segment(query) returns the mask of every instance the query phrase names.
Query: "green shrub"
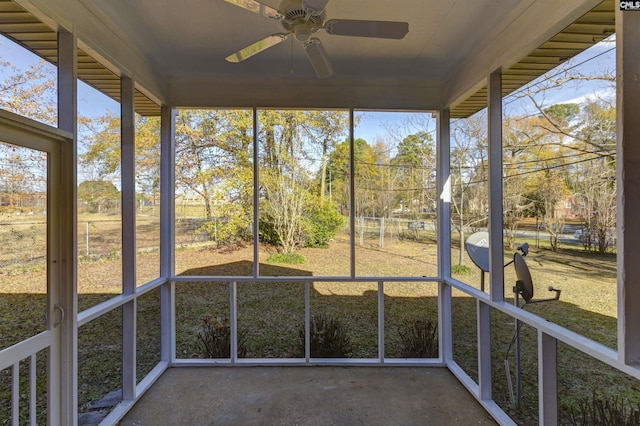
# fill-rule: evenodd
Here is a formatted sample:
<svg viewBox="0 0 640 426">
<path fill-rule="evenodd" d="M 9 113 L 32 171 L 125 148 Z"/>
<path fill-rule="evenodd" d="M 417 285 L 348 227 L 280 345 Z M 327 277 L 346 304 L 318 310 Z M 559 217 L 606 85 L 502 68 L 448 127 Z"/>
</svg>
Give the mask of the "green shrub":
<svg viewBox="0 0 640 426">
<path fill-rule="evenodd" d="M 616 396 L 607 396 L 597 395 L 594 390 L 592 397 L 583 399 L 578 405 L 577 409 L 573 407 L 570 412 L 569 419 L 572 425 L 589 426 L 629 426 L 640 425 L 640 405 L 633 406 L 630 402 L 620 399 Z"/>
<path fill-rule="evenodd" d="M 302 255 L 298 253 L 274 253 L 267 258 L 267 262 L 271 263 L 282 264 L 302 264 L 306 263 L 306 258 Z"/>
<path fill-rule="evenodd" d="M 215 217 L 208 220 L 196 230 L 196 234 L 206 234 L 209 240 L 214 241 L 220 245 L 232 245 L 252 240 L 251 219 L 247 214 L 246 209 L 239 205 L 229 204 L 220 208 L 219 213 L 220 217 Z"/>
<path fill-rule="evenodd" d="M 473 269 L 465 265 L 452 265 L 451 270 L 452 274 L 465 275 L 469 275 L 473 273 Z"/>
<path fill-rule="evenodd" d="M 329 317 L 325 314 L 313 315 L 310 321 L 310 356 L 316 358 L 347 358 L 351 356 L 352 352 L 352 346 L 344 324 L 337 318 Z M 305 331 L 303 326 L 300 331 L 301 345 L 304 349 L 305 337 Z"/>
<path fill-rule="evenodd" d="M 306 233 L 307 235 L 305 243 L 307 247 L 318 248 L 326 248 L 330 239 L 334 237 L 344 224 L 344 218 L 340 213 L 338 207 L 333 203 L 318 200 L 310 205 L 305 221 Z"/>
<path fill-rule="evenodd" d="M 275 246 L 279 246 L 281 245 L 279 237 L 274 227 L 273 223 L 273 219 L 266 214 L 262 213 L 258 224 L 260 240 L 265 243 Z"/>
<path fill-rule="evenodd" d="M 438 328 L 437 323 L 431 319 L 424 320 L 418 319 L 412 322 L 408 322 L 398 328 L 397 335 L 400 356 L 404 358 L 437 358 L 439 355 L 438 338 Z"/>
<path fill-rule="evenodd" d="M 231 342 L 231 337 L 230 322 L 228 318 L 223 318 L 218 316 L 206 315 L 203 319 L 200 332 L 198 334 L 198 345 L 201 355 L 205 358 L 230 358 Z M 238 332 L 237 352 L 239 357 L 246 355 L 246 349 L 244 333 Z"/>
</svg>

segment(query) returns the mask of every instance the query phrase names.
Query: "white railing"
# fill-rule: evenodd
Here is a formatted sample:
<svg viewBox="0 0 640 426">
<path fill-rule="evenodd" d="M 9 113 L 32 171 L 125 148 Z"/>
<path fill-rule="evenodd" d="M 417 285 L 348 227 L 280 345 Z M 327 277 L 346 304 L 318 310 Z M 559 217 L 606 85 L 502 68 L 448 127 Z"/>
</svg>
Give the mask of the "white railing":
<svg viewBox="0 0 640 426">
<path fill-rule="evenodd" d="M 491 365 L 490 332 L 490 310 L 494 309 L 535 329 L 538 335 L 538 376 L 539 414 L 540 424 L 557 424 L 558 418 L 557 342 L 559 341 L 628 375 L 640 379 L 640 369 L 620 361 L 617 351 L 504 301 L 492 301 L 490 295 L 459 281 L 452 279 L 442 281 L 437 278 L 373 277 L 348 278 L 342 277 L 314 277 L 312 281 L 305 277 L 265 277 L 261 278 L 241 277 L 213 277 L 179 276 L 172 279 L 172 283 L 189 282 L 228 283 L 231 321 L 231 356 L 227 359 L 177 359 L 175 355 L 175 323 L 173 334 L 174 350 L 172 364 L 176 366 L 255 365 L 350 365 L 379 365 L 446 366 L 499 424 L 514 425 L 513 420 L 493 401 L 490 369 Z M 455 336 L 446 336 L 451 327 L 450 306 L 445 315 L 440 307 L 439 318 L 440 336 L 446 337 L 439 339 L 440 357 L 430 359 L 408 359 L 386 358 L 384 354 L 385 328 L 384 292 L 386 282 L 413 282 L 440 283 L 438 298 L 441 306 L 443 288 L 456 289 L 475 299 L 478 304 L 477 314 L 478 334 L 478 381 L 474 380 L 453 358 L 452 348 L 448 341 L 455 341 Z M 237 323 L 237 285 L 243 282 L 278 282 L 305 283 L 305 358 L 238 358 Z M 312 358 L 310 352 L 310 289 L 313 282 L 377 282 L 378 290 L 377 316 L 378 320 L 378 337 L 377 358 Z"/>
<path fill-rule="evenodd" d="M 42 351 L 50 347 L 52 343 L 51 332 L 44 332 L 0 351 L 0 371 L 11 368 L 11 424 L 15 426 L 21 425 L 20 418 L 20 395 L 25 393 L 20 391 L 20 365 L 22 361 L 28 360 L 28 396 L 28 402 L 29 424 L 35 426 L 37 422 L 37 354 Z"/>
<path fill-rule="evenodd" d="M 185 282 L 194 283 L 228 283 L 229 287 L 230 324 L 231 343 L 230 358 L 224 359 L 210 359 L 176 358 L 174 345 L 172 364 L 184 366 L 228 365 L 232 364 L 243 365 L 352 365 L 416 365 L 444 366 L 442 358 L 385 358 L 385 317 L 384 306 L 385 282 L 411 282 L 438 283 L 438 278 L 412 277 L 362 277 L 353 279 L 342 277 L 314 277 L 312 281 L 307 278 L 293 277 L 263 277 L 259 278 L 243 277 L 217 277 L 177 276 L 171 280 L 175 283 Z M 304 358 L 238 358 L 237 293 L 237 285 L 244 282 L 259 283 L 279 282 L 305 284 L 305 317 L 304 321 L 305 337 L 305 351 Z M 315 282 L 356 282 L 377 283 L 377 321 L 378 325 L 377 346 L 377 358 L 312 358 L 310 350 L 311 284 Z M 175 344 L 175 324 L 174 326 L 173 340 Z"/>
<path fill-rule="evenodd" d="M 479 379 L 477 384 L 453 359 L 446 360 L 447 367 L 500 424 L 515 424 L 491 398 L 485 398 L 482 392 L 483 386 L 490 386 L 491 377 L 483 375 L 481 371 L 485 357 L 491 357 L 491 351 L 484 351 L 489 343 L 480 337 L 489 335 L 490 322 L 482 320 L 483 310 L 495 309 L 535 329 L 538 335 L 538 388 L 539 424 L 550 425 L 558 424 L 558 413 L 557 343 L 561 342 L 587 355 L 637 379 L 640 379 L 640 368 L 626 364 L 620 360 L 617 351 L 515 306 L 505 301 L 498 302 L 492 301 L 489 295 L 454 279 L 445 280 L 445 284 L 475 298 L 478 303 L 478 358 Z"/>
</svg>

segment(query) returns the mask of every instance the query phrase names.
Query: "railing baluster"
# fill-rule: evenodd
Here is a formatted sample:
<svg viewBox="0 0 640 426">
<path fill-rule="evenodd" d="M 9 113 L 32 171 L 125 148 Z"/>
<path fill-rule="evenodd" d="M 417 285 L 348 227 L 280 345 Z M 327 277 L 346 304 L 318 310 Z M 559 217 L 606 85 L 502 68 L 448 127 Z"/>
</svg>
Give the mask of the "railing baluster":
<svg viewBox="0 0 640 426">
<path fill-rule="evenodd" d="M 547 426 L 553 426 L 558 424 L 557 383 L 557 340 L 542 331 L 538 330 L 538 374 L 539 414 L 540 424 Z"/>
<path fill-rule="evenodd" d="M 32 426 L 36 426 L 37 404 L 37 382 L 36 359 L 36 354 L 32 354 L 30 358 L 30 372 L 29 374 L 30 392 L 29 410 L 30 424 Z"/>
<path fill-rule="evenodd" d="M 236 362 L 238 358 L 238 338 L 237 315 L 237 281 L 230 282 L 230 315 L 231 319 L 230 326 L 231 341 L 230 356 L 230 361 L 232 364 Z"/>
<path fill-rule="evenodd" d="M 12 365 L 12 425 L 19 426 L 19 365 L 20 361 L 19 361 Z"/>
<path fill-rule="evenodd" d="M 384 363 L 384 349 L 385 345 L 384 324 L 385 319 L 384 316 L 384 282 L 379 280 L 378 285 L 378 355 L 380 363 Z"/>
<path fill-rule="evenodd" d="M 311 341 L 310 330 L 310 282 L 305 280 L 305 355 L 306 363 L 309 363 L 311 355 L 310 352 L 310 345 Z"/>
<path fill-rule="evenodd" d="M 477 327 L 478 361 L 478 371 L 479 399 L 484 400 L 491 400 L 492 396 L 491 353 L 492 355 L 491 344 L 491 307 L 479 300 L 477 302 Z"/>
</svg>

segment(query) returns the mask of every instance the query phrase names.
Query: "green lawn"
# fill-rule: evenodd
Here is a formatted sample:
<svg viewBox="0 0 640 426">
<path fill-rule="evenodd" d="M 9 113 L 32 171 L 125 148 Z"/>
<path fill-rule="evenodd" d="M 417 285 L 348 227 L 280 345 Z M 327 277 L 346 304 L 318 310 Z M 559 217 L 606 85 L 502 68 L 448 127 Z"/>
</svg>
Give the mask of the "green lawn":
<svg viewBox="0 0 640 426">
<path fill-rule="evenodd" d="M 532 312 L 611 347 L 616 346 L 616 286 L 615 255 L 599 256 L 566 247 L 557 253 L 543 249 L 532 249 L 527 259 L 536 289 L 536 298 L 548 297 L 547 286 L 563 289 L 561 301 L 526 307 Z M 300 331 L 304 321 L 304 285 L 295 283 L 238 283 L 238 322 L 246 341 L 246 357 L 302 357 Z M 352 357 L 377 357 L 377 282 L 361 283 L 314 282 L 311 287 L 311 314 L 324 313 L 342 320 L 352 344 Z M 120 312 L 116 311 L 79 328 L 79 398 L 81 411 L 106 393 L 120 387 Z M 0 347 L 6 347 L 43 328 L 42 309 L 45 304 L 41 268 L 15 268 L 0 275 L 3 291 L 0 300 Z M 494 399 L 521 424 L 535 424 L 537 417 L 537 338 L 534 331 L 524 325 L 521 330 L 524 402 L 523 409 L 517 412 L 511 408 L 504 364 L 506 353 L 514 331 L 514 321 L 495 311 L 492 316 Z M 560 343 L 559 348 L 559 372 L 560 402 L 563 417 L 582 398 L 590 397 L 594 389 L 640 401 L 638 382 Z M 207 315 L 229 317 L 229 287 L 227 283 L 178 283 L 176 287 L 177 353 L 179 358 L 201 357 L 197 336 Z M 436 245 L 427 238 L 418 243 L 400 238 L 386 240 L 382 248 L 376 238 L 370 237 L 356 251 L 356 268 L 371 276 L 436 275 Z M 385 355 L 393 358 L 398 352 L 398 329 L 415 319 L 437 319 L 437 285 L 433 283 L 385 283 Z M 180 273 L 194 275 L 214 274 L 247 276 L 252 273 L 252 246 L 236 247 L 232 250 L 217 250 L 211 245 L 178 250 L 176 270 Z M 328 249 L 301 249 L 308 262 L 295 266 L 261 264 L 261 273 L 268 276 L 285 275 L 310 276 L 345 275 L 349 265 L 349 247 L 345 240 L 336 239 Z M 83 284 L 79 298 L 80 309 L 85 309 L 120 293 L 118 274 L 121 268 L 119 257 L 80 262 L 79 275 Z M 476 301 L 454 290 L 454 358 L 474 378 L 477 374 Z M 138 300 L 138 379 L 142 378 L 159 360 L 158 290 Z M 4 370 L 0 382 L 0 413 L 8 413 L 10 372 Z M 472 273 L 457 277 L 479 289 L 480 273 L 467 259 Z M 515 276 L 511 267 L 505 270 L 505 294 L 510 297 Z M 157 253 L 139 253 L 138 264 L 157 263 Z M 261 259 L 268 258 L 269 248 L 261 247 Z M 513 348 L 507 356 L 514 372 Z M 452 258 L 457 259 L 457 249 L 454 245 Z M 0 415 L 0 425 L 7 420 Z"/>
</svg>

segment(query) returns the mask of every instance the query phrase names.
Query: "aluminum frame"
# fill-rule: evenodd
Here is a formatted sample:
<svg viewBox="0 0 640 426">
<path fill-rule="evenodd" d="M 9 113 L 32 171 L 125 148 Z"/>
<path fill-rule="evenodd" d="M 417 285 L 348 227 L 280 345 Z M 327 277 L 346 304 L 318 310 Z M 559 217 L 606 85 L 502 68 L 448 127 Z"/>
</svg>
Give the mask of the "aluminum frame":
<svg viewBox="0 0 640 426">
<path fill-rule="evenodd" d="M 230 360 L 175 360 L 175 284 L 184 281 L 215 282 L 221 277 L 175 277 L 175 236 L 172 231 L 175 205 L 172 194 L 175 111 L 163 106 L 162 123 L 162 219 L 161 224 L 162 248 L 161 277 L 85 311 L 77 315 L 77 272 L 75 206 L 77 148 L 76 143 L 77 88 L 76 71 L 77 40 L 73 34 L 61 32 L 59 38 L 59 131 L 0 110 L 0 121 L 7 119 L 15 121 L 17 134 L 26 129 L 25 146 L 36 143 L 32 141 L 47 134 L 61 146 L 59 229 L 54 241 L 64 265 L 60 267 L 60 301 L 68 312 L 62 328 L 60 349 L 52 353 L 54 369 L 60 367 L 60 398 L 51 400 L 53 417 L 62 419 L 61 424 L 77 425 L 77 328 L 113 309 L 126 306 L 135 313 L 137 298 L 156 288 L 161 290 L 162 360 L 140 383 L 132 388 L 130 380 L 136 369 L 128 368 L 126 375 L 128 400 L 118 405 L 102 423 L 109 424 L 117 422 L 168 367 L 189 365 L 445 365 L 501 425 L 514 423 L 491 399 L 491 386 L 486 372 L 487 348 L 490 312 L 495 309 L 536 329 L 538 334 L 540 417 L 542 424 L 553 424 L 557 419 L 557 359 L 555 352 L 559 341 L 640 380 L 639 356 L 640 334 L 633 304 L 640 296 L 632 278 L 639 275 L 637 264 L 622 229 L 636 234 L 637 226 L 619 221 L 618 239 L 619 249 L 619 350 L 614 350 L 516 307 L 504 301 L 502 269 L 496 266 L 502 255 L 502 239 L 494 232 L 491 238 L 492 268 L 491 293 L 487 294 L 451 278 L 449 245 L 446 198 L 439 201 L 439 276 L 428 278 L 388 277 L 357 277 L 355 271 L 354 236 L 354 211 L 350 210 L 352 255 L 350 277 L 314 277 L 314 281 L 378 282 L 378 324 L 384 324 L 384 282 L 389 281 L 439 282 L 440 356 L 437 360 L 401 360 L 384 358 L 384 330 L 379 328 L 378 358 L 343 360 L 314 359 L 310 357 L 308 339 L 305 343 L 305 357 L 300 359 L 237 359 L 237 340 Z M 617 11 L 619 77 L 619 128 L 623 130 L 618 140 L 621 166 L 619 170 L 619 209 L 622 218 L 629 217 L 639 202 L 626 196 L 635 176 L 623 174 L 637 170 L 636 150 L 629 141 L 640 132 L 633 118 L 640 88 L 621 77 L 638 73 L 637 61 L 622 61 L 626 55 L 633 57 L 640 42 L 634 30 L 639 24 L 640 16 Z M 451 289 L 456 289 L 477 300 L 478 308 L 480 383 L 476 383 L 452 358 Z M 501 222 L 501 180 L 498 176 L 502 159 L 496 157 L 501 142 L 499 102 L 501 98 L 499 71 L 489 76 L 492 163 L 490 218 L 493 230 L 499 229 Z M 11 367 L 17 371 L 15 360 L 32 359 L 34 354 L 54 344 L 52 334 L 36 336 L 0 352 L 0 369 Z M 448 143 L 449 110 L 442 110 L 439 117 L 438 189 L 445 194 L 449 158 L 443 147 Z M 235 302 L 237 281 L 267 282 L 280 281 L 305 282 L 305 330 L 309 333 L 309 287 L 311 282 L 308 277 L 260 277 L 258 270 L 253 277 L 222 277 L 230 280 L 230 298 Z M 135 334 L 127 331 L 127 352 L 135 350 Z M 350 176 L 351 200 L 353 206 L 353 146 L 351 142 Z M 353 109 L 350 109 L 350 139 L 353 143 Z M 254 141 L 257 137 L 256 108 L 254 108 Z M 125 86 L 132 90 L 133 80 L 124 80 Z M 127 363 L 131 363 L 135 356 L 124 354 Z M 254 159 L 258 148 L 254 143 Z"/>
</svg>

